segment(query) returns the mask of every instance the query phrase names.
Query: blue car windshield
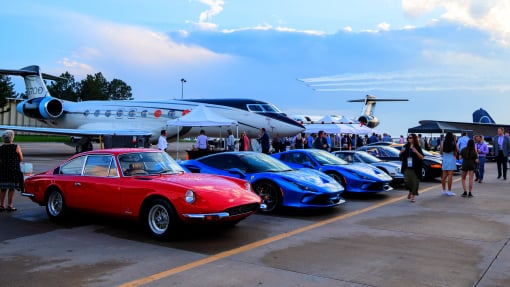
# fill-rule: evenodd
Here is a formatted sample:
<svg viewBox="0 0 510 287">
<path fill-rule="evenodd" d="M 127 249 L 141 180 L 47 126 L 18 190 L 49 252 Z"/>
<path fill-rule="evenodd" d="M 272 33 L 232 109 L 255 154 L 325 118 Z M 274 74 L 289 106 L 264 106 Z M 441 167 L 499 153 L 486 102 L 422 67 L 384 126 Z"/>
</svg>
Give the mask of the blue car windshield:
<svg viewBox="0 0 510 287">
<path fill-rule="evenodd" d="M 346 165 L 349 163 L 348 162 L 335 156 L 330 153 L 326 151 L 317 149 L 318 150 L 310 150 L 309 154 L 321 165 Z"/>
<path fill-rule="evenodd" d="M 359 152 L 356 152 L 358 156 L 362 159 L 362 162 L 367 163 L 374 163 L 381 162 L 382 160 L 366 152 L 362 151 L 357 151 Z"/>
<path fill-rule="evenodd" d="M 240 155 L 241 161 L 246 164 L 249 168 L 250 173 L 269 172 L 283 172 L 293 170 L 289 166 L 278 160 L 268 155 L 261 153 L 248 153 Z"/>
</svg>

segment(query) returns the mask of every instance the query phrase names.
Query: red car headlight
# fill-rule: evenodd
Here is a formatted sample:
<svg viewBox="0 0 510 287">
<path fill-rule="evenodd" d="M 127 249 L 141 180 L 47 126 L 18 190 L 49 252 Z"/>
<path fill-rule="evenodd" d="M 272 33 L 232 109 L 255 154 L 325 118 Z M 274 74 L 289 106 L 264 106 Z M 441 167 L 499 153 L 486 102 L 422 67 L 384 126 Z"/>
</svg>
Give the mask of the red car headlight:
<svg viewBox="0 0 510 287">
<path fill-rule="evenodd" d="M 195 193 L 191 190 L 187 190 L 185 194 L 185 201 L 190 204 L 194 203 L 195 199 Z"/>
</svg>

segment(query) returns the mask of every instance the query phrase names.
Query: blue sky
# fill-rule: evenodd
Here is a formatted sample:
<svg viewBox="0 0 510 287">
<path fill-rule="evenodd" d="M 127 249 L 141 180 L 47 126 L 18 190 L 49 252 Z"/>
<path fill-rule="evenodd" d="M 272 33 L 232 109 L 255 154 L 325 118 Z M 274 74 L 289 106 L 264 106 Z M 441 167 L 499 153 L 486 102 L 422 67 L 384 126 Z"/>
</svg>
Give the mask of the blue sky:
<svg viewBox="0 0 510 287">
<path fill-rule="evenodd" d="M 181 97 L 181 78 L 185 78 L 184 98 L 251 98 L 271 102 L 288 114 L 357 116 L 361 112 L 362 104 L 346 102 L 372 94 L 379 98 L 408 98 L 410 102 L 378 103 L 375 113 L 382 123 L 376 130 L 398 136 L 425 119 L 472 121 L 471 113 L 478 108 L 485 108 L 498 123 L 509 123 L 510 64 L 510 0 L 402 0 L 364 0 L 350 1 L 328 0 L 256 0 L 217 0 L 77 1 L 55 0 L 40 1 L 18 0 L 3 3 L 0 13 L 3 40 L 0 46 L 0 66 L 4 69 L 14 69 L 36 64 L 46 73 L 59 75 L 67 70 L 80 81 L 85 75 L 100 72 L 109 80 L 120 78 L 132 87 L 135 99 L 172 99 Z M 21 80 L 13 78 L 18 88 L 24 88 Z"/>
</svg>

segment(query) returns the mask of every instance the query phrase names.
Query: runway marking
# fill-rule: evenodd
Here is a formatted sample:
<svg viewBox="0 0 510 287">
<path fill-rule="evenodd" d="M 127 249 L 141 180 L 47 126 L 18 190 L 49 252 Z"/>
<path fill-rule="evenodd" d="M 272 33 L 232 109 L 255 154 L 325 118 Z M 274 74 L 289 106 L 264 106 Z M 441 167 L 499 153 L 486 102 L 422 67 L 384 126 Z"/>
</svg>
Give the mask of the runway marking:
<svg viewBox="0 0 510 287">
<path fill-rule="evenodd" d="M 116 286 L 118 287 L 134 287 L 144 285 L 191 269 L 229 257 L 238 254 L 290 237 L 325 225 L 361 214 L 399 201 L 408 197 L 406 195 L 390 199 L 389 199 L 371 206 L 344 214 L 322 221 L 311 224 L 291 231 L 280 234 L 264 239 L 216 254 L 170 269 L 132 281 Z M 420 193 L 424 193 L 438 187 L 436 185 L 420 190 Z M 459 180 L 458 179 L 453 181 L 455 182 Z"/>
</svg>

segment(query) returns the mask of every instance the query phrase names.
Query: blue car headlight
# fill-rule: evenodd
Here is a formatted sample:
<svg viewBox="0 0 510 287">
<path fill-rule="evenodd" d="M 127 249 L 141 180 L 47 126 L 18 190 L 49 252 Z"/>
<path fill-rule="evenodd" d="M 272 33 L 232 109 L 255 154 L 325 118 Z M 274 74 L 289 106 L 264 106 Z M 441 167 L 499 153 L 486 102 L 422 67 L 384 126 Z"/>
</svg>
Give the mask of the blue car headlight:
<svg viewBox="0 0 510 287">
<path fill-rule="evenodd" d="M 355 171 L 350 170 L 347 172 L 349 172 L 356 177 L 360 178 L 364 180 L 372 180 L 374 179 L 370 177 L 365 175 L 366 174 L 359 173 Z"/>
<path fill-rule="evenodd" d="M 316 189 L 310 186 L 305 185 L 297 182 L 290 182 L 292 183 L 298 188 L 304 191 L 313 192 L 317 192 Z"/>
</svg>

